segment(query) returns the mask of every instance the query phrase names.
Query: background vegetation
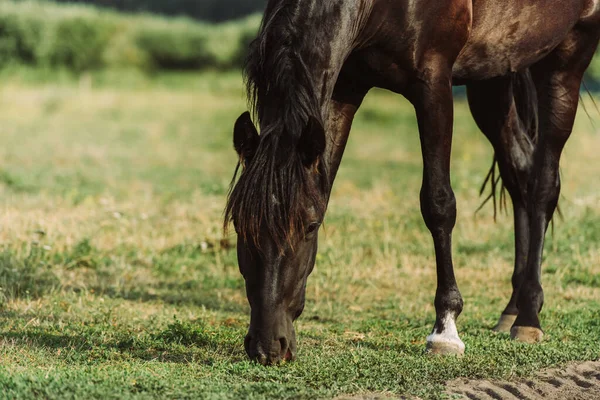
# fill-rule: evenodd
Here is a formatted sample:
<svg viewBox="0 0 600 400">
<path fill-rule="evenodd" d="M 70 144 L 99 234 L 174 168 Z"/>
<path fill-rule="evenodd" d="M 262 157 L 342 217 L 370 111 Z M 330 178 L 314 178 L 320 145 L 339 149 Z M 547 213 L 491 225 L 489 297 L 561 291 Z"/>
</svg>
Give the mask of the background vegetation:
<svg viewBox="0 0 600 400">
<path fill-rule="evenodd" d="M 86 6 L 61 6 L 51 3 L 30 1 L 18 2 L 2 1 L 0 5 L 0 66 L 15 66 L 24 65 L 43 68 L 64 69 L 77 73 L 93 70 L 112 68 L 125 69 L 130 68 L 150 72 L 165 70 L 180 70 L 227 69 L 241 66 L 249 42 L 256 34 L 261 18 L 257 15 L 238 21 L 216 25 L 196 22 L 185 18 L 165 19 L 148 15 L 130 16 Z"/>
<path fill-rule="evenodd" d="M 179 16 L 184 15 L 201 20 L 210 21 L 222 21 L 239 18 L 254 13 L 258 13 L 263 10 L 268 0 L 57 0 L 58 2 L 67 3 L 81 3 L 113 8 L 118 10 L 132 12 L 150 12 L 173 16 Z"/>
<path fill-rule="evenodd" d="M 586 97 L 590 117 L 581 112 L 563 161 L 563 215 L 549 236 L 544 267 L 545 306 L 542 317 L 547 339 L 539 346 L 526 346 L 490 331 L 509 296 L 513 254 L 511 217 L 504 216 L 495 224 L 489 207 L 473 215 L 480 202 L 477 191 L 492 160 L 492 150 L 474 124 L 465 103 L 457 100 L 452 176 L 459 207 L 454 250 L 459 284 L 465 299 L 465 311 L 457 323 L 468 352 L 463 358 L 434 358 L 424 355 L 425 338 L 434 322 L 435 267 L 431 239 L 420 215 L 418 203 L 422 164 L 414 110 L 404 99 L 389 93 L 373 90 L 358 114 L 321 235 L 316 268 L 309 280 L 306 311 L 298 323 L 299 361 L 268 369 L 246 361 L 243 346 L 249 314 L 235 252 L 235 236 L 222 236 L 221 221 L 227 188 L 237 159 L 231 147 L 232 123 L 246 107 L 239 69 L 245 37 L 252 37 L 260 17 L 218 25 L 144 15 L 129 16 L 85 6 L 0 2 L 0 238 L 0 399 L 297 398 L 329 398 L 341 395 L 382 394 L 443 398 L 443 383 L 457 377 L 510 379 L 571 361 L 600 359 L 600 181 L 598 113 Z"/>
</svg>

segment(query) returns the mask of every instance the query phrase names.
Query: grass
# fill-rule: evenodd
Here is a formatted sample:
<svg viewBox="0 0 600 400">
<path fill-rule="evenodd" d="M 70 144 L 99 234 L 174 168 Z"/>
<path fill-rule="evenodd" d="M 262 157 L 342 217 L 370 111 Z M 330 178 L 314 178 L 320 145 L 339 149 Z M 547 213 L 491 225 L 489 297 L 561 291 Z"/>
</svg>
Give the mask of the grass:
<svg viewBox="0 0 600 400">
<path fill-rule="evenodd" d="M 463 101 L 457 103 L 452 177 L 460 208 L 454 248 L 457 277 L 465 299 L 465 311 L 457 323 L 468 352 L 463 358 L 437 358 L 424 355 L 425 338 L 434 323 L 435 270 L 432 244 L 417 205 L 422 165 L 414 114 L 404 99 L 380 91 L 370 95 L 358 116 L 334 192 L 320 244 L 317 266 L 309 281 L 306 311 L 299 321 L 299 360 L 273 369 L 247 362 L 242 342 L 249 319 L 243 280 L 237 269 L 233 237 L 223 237 L 220 227 L 224 200 L 236 159 L 230 144 L 233 120 L 246 108 L 238 74 L 168 75 L 152 79 L 136 74 L 122 76 L 100 73 L 75 80 L 66 74 L 42 78 L 23 72 L 0 77 L 0 222 L 0 398 L 258 398 L 322 398 L 370 393 L 441 398 L 444 381 L 459 377 L 508 379 L 572 361 L 600 359 L 600 182 L 598 115 L 593 113 L 596 126 L 582 113 L 563 161 L 563 220 L 558 220 L 548 242 L 544 270 L 546 304 L 542 316 L 547 338 L 540 346 L 521 345 L 490 331 L 510 295 L 512 253 L 511 217 L 503 216 L 495 225 L 490 207 L 473 216 L 480 201 L 476 192 L 492 159 L 489 146 L 475 127 Z"/>
</svg>

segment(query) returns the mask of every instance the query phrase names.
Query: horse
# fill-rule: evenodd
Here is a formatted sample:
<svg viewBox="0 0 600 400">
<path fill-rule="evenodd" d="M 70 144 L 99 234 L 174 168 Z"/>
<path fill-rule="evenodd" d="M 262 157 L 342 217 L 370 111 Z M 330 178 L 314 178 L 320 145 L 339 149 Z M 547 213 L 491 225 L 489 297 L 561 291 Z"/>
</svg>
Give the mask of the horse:
<svg viewBox="0 0 600 400">
<path fill-rule="evenodd" d="M 494 160 L 514 206 L 515 258 L 511 297 L 495 329 L 511 333 L 511 338 L 533 344 L 544 338 L 539 317 L 544 301 L 541 266 L 545 234 L 557 206 L 561 186 L 559 172 L 560 156 L 573 128 L 582 80 L 600 41 L 600 0 L 269 0 L 257 38 L 251 44 L 244 71 L 250 108 L 235 121 L 233 143 L 239 159 L 225 208 L 225 227 L 232 222 L 237 234 L 237 256 L 250 307 L 250 323 L 244 346 L 249 358 L 265 365 L 296 359 L 297 346 L 294 322 L 303 312 L 307 279 L 314 268 L 319 231 L 355 115 L 368 91 L 376 86 L 404 96 L 415 108 L 422 150 L 423 174 L 420 202 L 422 215 L 434 242 L 437 277 L 435 300 L 436 319 L 425 350 L 434 354 L 463 354 L 465 349 L 455 323 L 464 306 L 454 273 L 451 246 L 456 217 L 456 200 L 450 182 L 450 159 L 453 134 L 453 86 L 465 85 L 473 119 L 494 148 Z"/>
</svg>

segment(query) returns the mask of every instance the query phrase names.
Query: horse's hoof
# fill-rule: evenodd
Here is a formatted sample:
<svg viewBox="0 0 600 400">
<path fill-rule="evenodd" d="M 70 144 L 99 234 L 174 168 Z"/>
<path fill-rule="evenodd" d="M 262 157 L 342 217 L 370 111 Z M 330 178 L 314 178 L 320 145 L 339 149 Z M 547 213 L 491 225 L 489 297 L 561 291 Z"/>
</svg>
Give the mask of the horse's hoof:
<svg viewBox="0 0 600 400">
<path fill-rule="evenodd" d="M 533 344 L 541 342 L 543 338 L 543 334 L 542 330 L 534 327 L 513 326 L 510 331 L 511 333 L 511 338 L 518 341 L 530 344 Z"/>
<path fill-rule="evenodd" d="M 501 333 L 510 333 L 513 325 L 518 315 L 502 314 L 497 324 L 493 329 L 493 331 Z"/>
<path fill-rule="evenodd" d="M 460 343 L 446 342 L 427 342 L 427 347 L 426 349 L 427 353 L 434 355 L 444 355 L 442 356 L 451 355 L 456 355 L 460 356 L 464 354 L 465 349 L 464 344 Z"/>
</svg>

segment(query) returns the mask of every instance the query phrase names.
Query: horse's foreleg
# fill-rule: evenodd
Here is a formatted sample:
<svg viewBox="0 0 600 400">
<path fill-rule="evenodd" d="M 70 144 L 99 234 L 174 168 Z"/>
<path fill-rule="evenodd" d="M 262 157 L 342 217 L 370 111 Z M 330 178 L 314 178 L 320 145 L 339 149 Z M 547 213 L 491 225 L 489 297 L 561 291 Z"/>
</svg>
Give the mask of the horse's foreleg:
<svg viewBox="0 0 600 400">
<path fill-rule="evenodd" d="M 514 211 L 515 243 L 515 260 L 512 281 L 513 291 L 509 302 L 502 314 L 498 323 L 494 329 L 501 332 L 509 332 L 518 314 L 517 301 L 519 291 L 523 281 L 529 247 L 529 222 L 526 203 L 528 178 L 533 160 L 535 134 L 537 129 L 536 118 L 537 102 L 534 88 L 531 84 L 529 72 L 522 72 L 519 76 L 496 78 L 488 81 L 474 82 L 467 85 L 467 90 L 470 109 L 478 126 L 492 144 L 503 182 L 511 197 Z M 522 89 L 532 92 L 525 94 L 514 87 L 517 78 Z M 523 97 L 518 100 L 522 106 L 517 108 L 517 96 Z M 492 190 L 496 189 L 492 184 Z"/>
<path fill-rule="evenodd" d="M 432 333 L 427 339 L 427 347 L 430 352 L 444 354 L 463 354 L 465 346 L 457 334 L 456 320 L 463 308 L 463 301 L 458 288 L 454 274 L 451 250 L 452 232 L 456 222 L 456 200 L 450 181 L 450 162 L 453 122 L 453 101 L 450 74 L 439 74 L 414 84 L 410 99 L 415 106 L 419 126 L 424 166 L 423 180 L 420 198 L 423 218 L 432 235 L 435 249 L 438 281 L 435 300 L 436 320 Z"/>
<path fill-rule="evenodd" d="M 341 162 L 349 136 L 354 117 L 366 95 L 370 88 L 370 86 L 360 81 L 359 77 L 349 75 L 344 68 L 340 75 L 337 82 L 331 99 L 328 104 L 327 111 L 327 116 L 325 125 L 327 134 L 327 142 L 325 157 L 329 173 L 330 183 L 329 188 L 331 189 Z"/>
<path fill-rule="evenodd" d="M 524 281 L 518 296 L 518 307 L 519 313 L 510 333 L 512 337 L 525 342 L 536 342 L 541 340 L 543 336 L 538 315 L 543 306 L 544 298 L 541 282 L 541 266 L 545 233 L 556 209 L 560 192 L 559 162 L 564 147 L 572 131 L 579 99 L 579 91 L 583 75 L 592 58 L 598 43 L 599 34 L 598 30 L 576 28 L 559 47 L 546 58 L 532 68 L 534 80 L 538 91 L 540 116 L 540 138 L 535 150 L 534 164 L 528 187 L 530 226 L 530 243 Z"/>
</svg>

